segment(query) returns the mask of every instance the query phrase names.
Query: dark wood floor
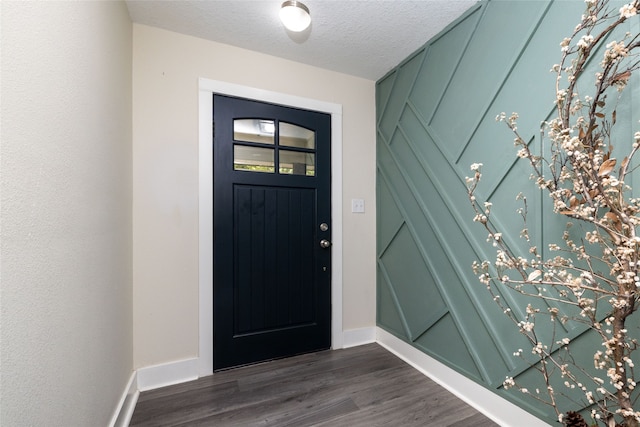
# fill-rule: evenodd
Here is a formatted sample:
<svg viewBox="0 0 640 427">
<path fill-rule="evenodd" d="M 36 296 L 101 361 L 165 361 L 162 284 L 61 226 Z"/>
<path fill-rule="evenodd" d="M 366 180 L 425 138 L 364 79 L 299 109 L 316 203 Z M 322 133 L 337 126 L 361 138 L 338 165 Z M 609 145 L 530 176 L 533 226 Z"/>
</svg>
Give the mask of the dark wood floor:
<svg viewBox="0 0 640 427">
<path fill-rule="evenodd" d="M 195 381 L 141 393 L 129 426 L 292 426 L 397 426 L 488 427 L 497 425 L 376 343 L 343 350 L 321 352 L 224 371 Z"/>
</svg>

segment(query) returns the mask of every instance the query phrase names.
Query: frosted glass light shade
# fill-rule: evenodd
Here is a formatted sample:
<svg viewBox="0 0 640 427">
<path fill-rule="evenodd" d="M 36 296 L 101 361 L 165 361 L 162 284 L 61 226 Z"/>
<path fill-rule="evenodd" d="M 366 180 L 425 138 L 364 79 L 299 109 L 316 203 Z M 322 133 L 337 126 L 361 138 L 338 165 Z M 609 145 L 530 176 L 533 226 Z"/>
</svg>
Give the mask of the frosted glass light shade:
<svg viewBox="0 0 640 427">
<path fill-rule="evenodd" d="M 293 0 L 283 2 L 280 11 L 280 18 L 284 26 L 291 31 L 298 32 L 305 30 L 311 24 L 311 17 L 308 8 L 301 2 Z"/>
</svg>

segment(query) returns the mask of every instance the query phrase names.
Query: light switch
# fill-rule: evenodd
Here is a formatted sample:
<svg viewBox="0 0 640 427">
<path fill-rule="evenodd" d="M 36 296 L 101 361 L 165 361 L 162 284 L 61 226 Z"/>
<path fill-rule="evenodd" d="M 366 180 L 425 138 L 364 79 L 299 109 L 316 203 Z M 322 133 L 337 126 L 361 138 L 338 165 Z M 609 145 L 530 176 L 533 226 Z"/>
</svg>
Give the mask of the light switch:
<svg viewBox="0 0 640 427">
<path fill-rule="evenodd" d="M 365 211 L 365 203 L 364 199 L 352 199 L 352 213 L 364 213 Z"/>
</svg>

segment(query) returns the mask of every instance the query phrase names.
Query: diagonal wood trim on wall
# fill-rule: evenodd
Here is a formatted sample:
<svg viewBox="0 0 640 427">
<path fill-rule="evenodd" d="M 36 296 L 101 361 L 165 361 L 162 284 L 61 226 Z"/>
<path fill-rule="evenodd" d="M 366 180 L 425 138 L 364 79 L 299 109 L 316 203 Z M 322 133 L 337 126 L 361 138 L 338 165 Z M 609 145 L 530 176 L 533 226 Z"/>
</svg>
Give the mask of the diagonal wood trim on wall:
<svg viewBox="0 0 640 427">
<path fill-rule="evenodd" d="M 470 174 L 469 165 L 478 162 L 485 164 L 480 196 L 501 207 L 494 217 L 499 227 L 513 232 L 504 238 L 514 247 L 528 249 L 518 237 L 522 226 L 515 197 L 521 191 L 526 193 L 533 222 L 529 224 L 532 236 L 539 236 L 539 247 L 565 225 L 545 214 L 546 198 L 530 184 L 528 166 L 516 161 L 513 137 L 506 127 L 494 121 L 499 112 L 520 112 L 519 131 L 529 137 L 534 150 L 541 150 L 540 123 L 552 113 L 555 95 L 554 76 L 549 71 L 560 56 L 559 42 L 570 33 L 585 8 L 582 2 L 545 1 L 481 1 L 463 16 L 377 82 L 377 322 L 380 327 L 548 422 L 557 421 L 548 407 L 536 405 L 532 399 L 501 389 L 505 376 L 516 376 L 535 385 L 537 380 L 528 365 L 512 355 L 519 348 L 527 348 L 528 344 L 499 309 L 471 269 L 472 261 L 495 258 L 482 228 L 472 222 L 472 212 L 466 193 L 465 177 Z M 504 294 L 505 298 L 521 316 L 526 304 L 522 297 Z M 573 338 L 578 337 L 584 330 L 570 329 L 563 331 Z M 631 122 L 631 108 L 627 108 L 625 117 L 619 120 Z"/>
</svg>

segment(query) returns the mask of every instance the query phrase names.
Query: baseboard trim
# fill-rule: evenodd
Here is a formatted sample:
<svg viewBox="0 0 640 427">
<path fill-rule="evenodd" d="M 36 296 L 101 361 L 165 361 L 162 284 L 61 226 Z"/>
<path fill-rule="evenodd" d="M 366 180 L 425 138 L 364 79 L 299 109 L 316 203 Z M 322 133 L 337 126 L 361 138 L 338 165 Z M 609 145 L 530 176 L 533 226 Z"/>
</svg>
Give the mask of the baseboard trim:
<svg viewBox="0 0 640 427">
<path fill-rule="evenodd" d="M 137 373 L 134 371 L 131 376 L 123 392 L 123 393 L 109 424 L 109 427 L 128 427 L 136 405 L 139 396 L 139 392 L 137 386 Z"/>
<path fill-rule="evenodd" d="M 458 397 L 477 410 L 482 413 L 502 427 L 517 427 L 525 425 L 529 427 L 549 427 L 549 425 L 526 411 L 485 388 L 445 365 L 384 330 L 378 327 L 376 331 L 376 339 L 379 344 Z"/>
<path fill-rule="evenodd" d="M 138 369 L 137 374 L 137 387 L 139 391 L 145 391 L 198 379 L 199 377 L 199 358 L 191 358 Z"/>
<path fill-rule="evenodd" d="M 524 425 L 531 427 L 549 427 L 549 425 L 526 411 L 485 388 L 379 327 L 371 327 L 343 331 L 344 340 L 343 348 L 347 348 L 377 342 L 382 346 L 495 422 L 503 427 L 518 427 Z M 138 369 L 133 373 L 110 423 L 110 427 L 124 427 L 128 426 L 140 392 L 198 379 L 199 358 L 191 358 Z"/>
<path fill-rule="evenodd" d="M 343 348 L 348 348 L 366 344 L 373 343 L 376 341 L 376 327 L 365 327 L 367 328 L 362 328 L 347 330 L 343 331 Z"/>
</svg>

